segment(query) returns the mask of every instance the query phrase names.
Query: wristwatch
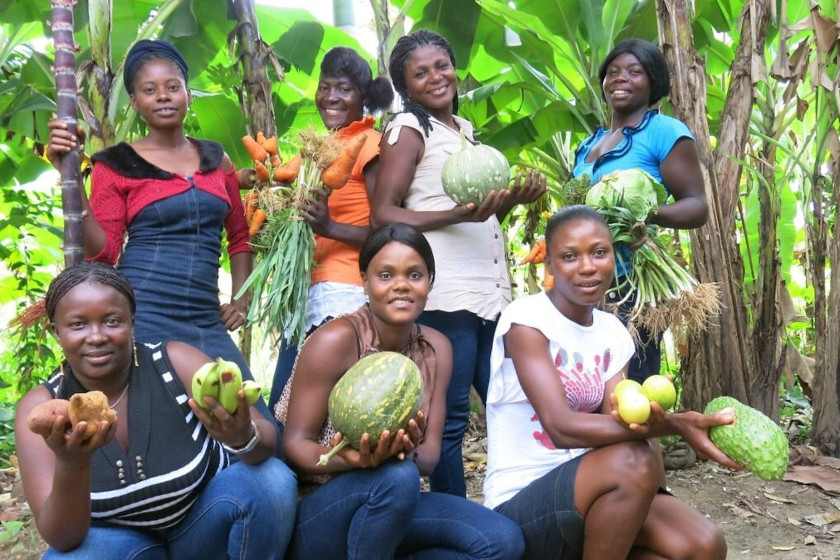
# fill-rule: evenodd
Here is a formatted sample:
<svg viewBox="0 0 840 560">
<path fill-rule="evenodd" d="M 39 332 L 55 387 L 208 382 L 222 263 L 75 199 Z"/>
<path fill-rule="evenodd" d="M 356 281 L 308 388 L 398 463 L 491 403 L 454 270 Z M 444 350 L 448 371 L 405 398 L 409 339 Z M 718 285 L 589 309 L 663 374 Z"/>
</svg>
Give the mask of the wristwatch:
<svg viewBox="0 0 840 560">
<path fill-rule="evenodd" d="M 223 443 L 222 446 L 229 455 L 238 456 L 251 452 L 257 445 L 260 439 L 260 436 L 256 425 L 252 419 L 251 424 L 253 434 L 251 438 L 244 446 L 237 448 L 231 447 Z"/>
</svg>

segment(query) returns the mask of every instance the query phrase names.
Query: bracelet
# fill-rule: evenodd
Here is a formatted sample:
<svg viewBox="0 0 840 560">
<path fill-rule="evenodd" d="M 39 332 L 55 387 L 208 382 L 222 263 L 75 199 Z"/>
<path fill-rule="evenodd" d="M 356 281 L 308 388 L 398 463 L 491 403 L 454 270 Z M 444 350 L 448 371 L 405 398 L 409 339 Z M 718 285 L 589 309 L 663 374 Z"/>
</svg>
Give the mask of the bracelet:
<svg viewBox="0 0 840 560">
<path fill-rule="evenodd" d="M 237 448 L 231 447 L 223 443 L 222 446 L 227 453 L 233 456 L 239 456 L 250 452 L 254 450 L 260 440 L 260 436 L 255 422 L 251 419 L 251 425 L 253 434 L 251 438 L 244 446 Z"/>
</svg>

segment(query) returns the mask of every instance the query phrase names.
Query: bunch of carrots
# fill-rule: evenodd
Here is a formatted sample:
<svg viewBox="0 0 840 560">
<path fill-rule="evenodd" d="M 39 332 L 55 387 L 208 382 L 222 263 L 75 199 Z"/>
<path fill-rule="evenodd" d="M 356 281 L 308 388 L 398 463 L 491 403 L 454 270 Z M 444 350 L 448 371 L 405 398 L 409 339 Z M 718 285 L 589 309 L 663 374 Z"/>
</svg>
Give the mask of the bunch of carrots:
<svg viewBox="0 0 840 560">
<path fill-rule="evenodd" d="M 343 187 L 351 176 L 354 165 L 365 141 L 363 134 L 343 143 L 333 135 L 320 134 L 310 128 L 302 131 L 299 136 L 300 150 L 284 164 L 276 153 L 276 139 L 260 140 L 260 133 L 256 138 L 244 137 L 242 141 L 255 163 L 255 188 L 246 195 L 246 217 L 253 207 L 249 225 L 252 247 L 256 250 L 257 262 L 253 271 L 243 285 L 237 297 L 252 289 L 251 303 L 248 316 L 248 321 L 260 321 L 279 331 L 288 342 L 300 346 L 305 335 L 306 304 L 315 247 L 314 233 L 303 217 L 303 210 L 315 194 L 311 191 L 316 188 L 326 189 L 328 193 Z"/>
</svg>

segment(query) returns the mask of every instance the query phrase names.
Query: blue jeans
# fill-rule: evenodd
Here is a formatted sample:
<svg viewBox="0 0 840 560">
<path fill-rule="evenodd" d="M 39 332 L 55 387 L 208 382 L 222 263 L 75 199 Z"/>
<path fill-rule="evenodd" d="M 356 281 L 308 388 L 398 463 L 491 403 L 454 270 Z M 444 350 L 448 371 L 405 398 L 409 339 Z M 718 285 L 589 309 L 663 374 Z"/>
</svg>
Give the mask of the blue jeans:
<svg viewBox="0 0 840 560">
<path fill-rule="evenodd" d="M 250 465 L 238 461 L 213 478 L 186 515 L 177 525 L 161 531 L 135 529 L 109 524 L 92 525 L 82 545 L 70 552 L 62 553 L 50 548 L 43 557 L 44 560 L 172 560 L 283 559 L 293 529 L 297 488 L 295 476 L 283 462 L 275 458 L 271 458 L 258 465 Z"/>
<path fill-rule="evenodd" d="M 584 520 L 576 509 L 574 498 L 575 477 L 582 455 L 553 469 L 518 492 L 514 497 L 494 509 L 513 520 L 522 528 L 526 547 L 523 560 L 569 560 L 581 558 L 583 550 L 584 530 Z"/>
<path fill-rule="evenodd" d="M 490 374 L 490 355 L 497 322 L 485 320 L 468 311 L 447 312 L 439 311 L 425 311 L 417 321 L 443 333 L 451 341 L 453 357 L 452 374 L 447 394 L 446 418 L 441 447 L 441 454 L 437 467 L 429 478 L 431 490 L 464 497 L 466 493 L 461 446 L 469 422 L 470 408 L 470 387 L 474 385 L 483 403 L 486 399 Z"/>
<path fill-rule="evenodd" d="M 419 472 L 414 462 L 393 460 L 375 469 L 352 470 L 338 475 L 303 498 L 298 505 L 297 521 L 288 556 L 289 560 L 356 559 L 361 560 L 426 559 L 446 560 L 451 559 L 518 559 L 524 549 L 522 534 L 517 525 L 503 516 L 465 499 L 444 494 L 420 492 Z"/>
</svg>

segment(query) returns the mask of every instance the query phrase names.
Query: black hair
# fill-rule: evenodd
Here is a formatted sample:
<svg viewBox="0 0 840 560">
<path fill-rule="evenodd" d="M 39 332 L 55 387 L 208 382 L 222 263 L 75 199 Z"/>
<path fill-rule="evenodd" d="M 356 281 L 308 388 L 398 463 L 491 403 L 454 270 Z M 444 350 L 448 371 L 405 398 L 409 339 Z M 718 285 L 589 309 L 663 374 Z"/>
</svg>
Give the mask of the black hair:
<svg viewBox="0 0 840 560">
<path fill-rule="evenodd" d="M 603 216 L 591 206 L 583 205 L 575 205 L 562 208 L 549 219 L 546 226 L 545 237 L 547 250 L 550 252 L 551 244 L 551 240 L 555 232 L 563 225 L 576 221 L 591 221 L 601 224 L 609 233 L 609 227 Z"/>
<path fill-rule="evenodd" d="M 339 46 L 331 49 L 326 53 L 321 63 L 320 72 L 321 76 L 333 78 L 346 77 L 351 80 L 363 99 L 365 108 L 372 113 L 386 109 L 391 106 L 394 98 L 394 92 L 390 82 L 385 76 L 379 76 L 373 79 L 370 64 L 354 50 L 347 47 Z"/>
<path fill-rule="evenodd" d="M 435 271 L 435 262 L 432 249 L 424 235 L 412 226 L 402 223 L 390 223 L 370 233 L 361 247 L 359 255 L 359 266 L 360 272 L 365 273 L 372 260 L 384 246 L 391 242 L 398 242 L 411 248 L 417 252 L 424 261 L 430 276 L 430 285 L 434 283 Z"/>
<path fill-rule="evenodd" d="M 434 32 L 424 29 L 420 29 L 402 37 L 398 40 L 393 49 L 389 61 L 389 73 L 394 87 L 403 100 L 404 112 L 408 112 L 416 116 L 427 137 L 431 129 L 431 124 L 428 113 L 422 105 L 410 99 L 404 74 L 406 64 L 410 56 L 419 48 L 429 45 L 438 47 L 446 51 L 454 69 L 456 65 L 454 51 L 449 42 L 442 36 Z M 458 97 L 457 92 L 453 97 L 453 114 L 457 114 L 458 106 Z"/>
<path fill-rule="evenodd" d="M 129 94 L 133 93 L 133 83 L 136 75 L 143 66 L 150 60 L 166 60 L 174 64 L 179 69 L 186 85 L 189 80 L 189 71 L 185 60 L 179 50 L 169 42 L 162 40 L 153 40 L 145 39 L 136 42 L 128 52 L 125 59 L 123 75 L 125 87 Z"/>
<path fill-rule="evenodd" d="M 621 41 L 609 52 L 599 68 L 599 75 L 602 86 L 602 97 L 603 95 L 603 84 L 609 64 L 619 56 L 626 53 L 632 54 L 641 64 L 651 84 L 650 96 L 648 102 L 649 107 L 654 105 L 661 99 L 669 94 L 670 88 L 670 77 L 668 65 L 663 53 L 658 47 L 647 41 L 640 39 L 633 38 Z"/>
<path fill-rule="evenodd" d="M 63 297 L 72 289 L 85 281 L 89 281 L 112 287 L 124 295 L 128 302 L 132 317 L 136 314 L 136 301 L 134 292 L 127 278 L 114 267 L 98 263 L 90 263 L 84 262 L 65 269 L 51 281 L 45 297 L 45 304 L 47 316 L 50 322 L 53 322 L 57 306 Z"/>
</svg>

